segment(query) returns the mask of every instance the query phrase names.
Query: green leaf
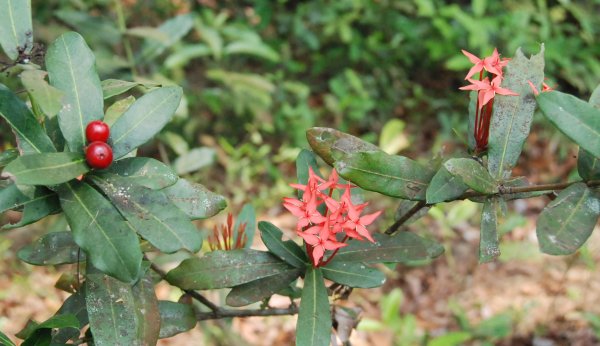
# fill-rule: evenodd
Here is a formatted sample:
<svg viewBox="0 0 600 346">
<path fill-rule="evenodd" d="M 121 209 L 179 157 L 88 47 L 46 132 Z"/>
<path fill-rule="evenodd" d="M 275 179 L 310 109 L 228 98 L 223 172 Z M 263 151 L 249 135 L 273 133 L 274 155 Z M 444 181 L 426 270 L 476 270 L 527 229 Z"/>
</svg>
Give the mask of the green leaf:
<svg viewBox="0 0 600 346">
<path fill-rule="evenodd" d="M 280 273 L 276 275 L 270 276 L 243 284 L 234 287 L 229 293 L 226 298 L 227 305 L 235 307 L 240 307 L 264 300 L 285 289 L 301 275 L 302 271 L 298 269 L 291 268 L 288 270 Z"/>
<path fill-rule="evenodd" d="M 446 201 L 451 201 L 462 195 L 470 187 L 464 183 L 462 177 L 451 174 L 443 165 L 434 176 L 430 182 L 426 192 L 426 200 L 428 204 L 434 204 Z"/>
<path fill-rule="evenodd" d="M 539 106 L 546 118 L 555 126 L 568 137 L 579 145 L 582 149 L 587 151 L 595 157 L 600 157 L 600 109 L 596 108 L 592 105 L 573 96 L 556 91 L 541 93 L 537 98 Z"/>
<path fill-rule="evenodd" d="M 13 175 L 17 184 L 34 185 L 54 185 L 63 183 L 73 179 L 89 171 L 89 168 L 84 157 L 83 153 L 62 152 L 60 153 L 55 153 L 33 154 L 21 156 L 13 161 L 4 169 L 4 173 Z"/>
<path fill-rule="evenodd" d="M 35 327 L 25 341 L 20 346 L 30 346 L 49 345 L 52 337 L 52 330 L 66 328 L 79 330 L 79 321 L 75 315 L 69 314 L 63 314 L 59 315 L 56 315 L 41 323 Z"/>
<path fill-rule="evenodd" d="M 46 191 L 45 195 L 38 195 L 40 199 L 52 196 L 54 193 L 43 188 L 25 185 L 19 186 L 15 184 L 12 184 L 0 190 L 0 213 L 10 210 L 20 209 L 25 207 L 29 204 L 36 202 L 36 194 L 42 191 Z"/>
<path fill-rule="evenodd" d="M 56 39 L 49 47 L 46 56 L 46 64 L 51 84 L 64 93 L 63 106 L 58 115 L 58 119 L 61 131 L 71 152 L 82 152 L 86 142 L 85 129 L 89 122 L 103 119 L 103 99 L 100 81 L 95 68 L 95 57 L 83 38 L 76 32 L 67 32 Z"/>
<path fill-rule="evenodd" d="M 145 83 L 135 82 L 113 79 L 106 79 L 101 82 L 101 85 L 103 94 L 103 98 L 106 99 L 122 94 L 137 86 L 142 86 L 148 88 L 153 88 L 161 85 L 157 83 Z"/>
<path fill-rule="evenodd" d="M 309 266 L 306 272 L 296 328 L 296 345 L 301 346 L 326 346 L 330 344 L 330 339 L 332 324 L 329 302 L 326 288 L 323 279 L 322 273 L 320 268 L 313 268 Z"/>
<path fill-rule="evenodd" d="M 4 167 L 15 159 L 19 156 L 19 153 L 17 149 L 13 148 L 11 149 L 7 149 L 0 153 L 0 167 Z"/>
<path fill-rule="evenodd" d="M 216 153 L 215 149 L 208 147 L 198 147 L 200 148 L 195 148 L 180 156 L 174 161 L 173 166 L 176 172 L 181 175 L 197 171 L 205 167 L 212 165 L 215 161 L 216 157 Z"/>
<path fill-rule="evenodd" d="M 16 224 L 5 224 L 1 229 L 12 229 L 21 227 L 35 222 L 47 216 L 60 210 L 60 206 L 57 194 L 43 187 L 35 187 L 33 190 L 33 195 L 31 199 L 22 203 L 23 209 L 21 219 Z"/>
<path fill-rule="evenodd" d="M 405 122 L 399 119 L 394 118 L 387 121 L 383 127 L 381 131 L 379 142 L 379 147 L 385 152 L 392 155 L 397 153 L 404 149 L 410 145 L 409 141 L 405 133 L 403 132 L 406 126 Z"/>
<path fill-rule="evenodd" d="M 356 288 L 369 288 L 378 287 L 384 284 L 385 280 L 385 275 L 380 271 L 361 263 L 347 262 L 349 263 L 332 261 L 325 266 L 320 268 L 324 277 L 327 279 L 340 284 Z"/>
<path fill-rule="evenodd" d="M 61 315 L 68 314 L 75 315 L 79 322 L 79 330 L 89 323 L 85 299 L 85 285 L 66 299 L 61 307 L 56 313 L 56 315 Z M 74 329 L 62 329 L 52 336 L 52 343 L 65 344 L 68 340 L 72 340 L 79 337 L 81 331 Z"/>
<path fill-rule="evenodd" d="M 130 96 L 119 100 L 115 102 L 109 107 L 107 109 L 103 120 L 110 128 L 116 121 L 136 100 L 134 96 Z"/>
<path fill-rule="evenodd" d="M 340 249 L 331 263 L 336 262 L 342 263 L 347 262 L 379 263 L 384 262 L 404 263 L 419 260 L 431 259 L 437 257 L 443 253 L 444 249 L 441 245 L 435 242 L 421 237 L 412 233 L 402 232 L 396 235 L 390 236 L 383 234 L 374 234 L 372 235 L 376 242 L 374 243 L 363 241 L 352 240 L 348 242 L 349 245 Z"/>
<path fill-rule="evenodd" d="M 91 331 L 96 345 L 155 345 L 158 338 L 160 320 L 157 301 L 154 292 L 151 279 L 143 279 L 134 286 L 119 281 L 104 274 L 88 264 L 86 275 L 86 303 Z"/>
<path fill-rule="evenodd" d="M 209 47 L 204 44 L 200 43 L 198 44 L 194 44 L 184 45 L 180 47 L 165 60 L 164 65 L 167 69 L 172 69 L 181 67 L 187 65 L 189 61 L 194 59 L 211 55 L 211 51 Z"/>
<path fill-rule="evenodd" d="M 568 255 L 573 253 L 582 246 L 591 234 L 597 222 L 600 212 L 600 199 L 597 192 L 595 192 L 582 183 L 577 183 L 560 192 L 556 199 L 549 203 L 544 209 L 540 215 L 537 222 L 536 232 L 540 246 L 542 252 L 552 255 Z"/>
<path fill-rule="evenodd" d="M 182 88 L 174 86 L 172 87 L 164 87 L 155 89 L 149 92 L 134 102 L 123 115 L 118 118 L 111 128 L 111 137 L 109 141 L 113 148 L 113 155 L 115 160 L 120 158 L 148 141 L 166 125 L 170 121 L 178 106 L 182 95 Z"/>
<path fill-rule="evenodd" d="M 0 331 L 0 346 L 16 346 L 8 337 L 8 336 Z"/>
<path fill-rule="evenodd" d="M 245 248 L 249 248 L 252 246 L 254 235 L 256 231 L 256 213 L 254 207 L 249 202 L 243 206 L 241 210 L 237 216 L 236 221 L 234 225 L 234 239 L 236 239 L 242 224 L 245 224 L 244 233 L 247 238 L 246 244 Z"/>
<path fill-rule="evenodd" d="M 358 152 L 345 155 L 342 159 L 335 162 L 335 166 L 340 176 L 354 183 L 360 187 L 366 190 L 378 192 L 385 195 L 404 199 L 419 200 L 424 199 L 427 185 L 435 172 L 406 157 L 389 155 L 380 151 L 373 151 L 371 152 Z"/>
<path fill-rule="evenodd" d="M 215 215 L 226 207 L 227 203 L 224 197 L 206 189 L 203 185 L 192 183 L 184 179 L 180 178 L 176 183 L 162 190 L 168 198 L 192 220 L 208 218 Z"/>
<path fill-rule="evenodd" d="M 579 174 L 585 181 L 596 180 L 600 179 L 600 157 L 595 157 L 590 153 L 580 148 L 578 155 L 577 169 Z"/>
<path fill-rule="evenodd" d="M 451 332 L 447 334 L 440 336 L 436 337 L 427 343 L 427 346 L 458 346 L 462 345 L 473 338 L 472 334 L 466 331 L 460 331 L 456 332 Z"/>
<path fill-rule="evenodd" d="M 25 53 L 29 53 L 32 47 L 33 37 L 31 7 L 30 1 L 0 0 L 0 43 L 6 55 L 12 60 L 16 60 L 19 55 L 19 49 L 25 49 Z"/>
<path fill-rule="evenodd" d="M 112 276 L 124 282 L 135 282 L 140 277 L 142 254 L 137 237 L 113 205 L 98 192 L 87 184 L 78 182 L 63 184 L 58 191 L 62 207 L 72 231 L 74 240 L 86 253 L 87 258 L 95 267 Z"/>
<path fill-rule="evenodd" d="M 596 157 L 587 151 L 579 147 L 578 158 L 578 171 L 580 176 L 586 181 L 600 179 L 600 157 Z M 600 110 L 600 85 L 598 85 L 592 94 L 588 102 L 591 105 Z"/>
<path fill-rule="evenodd" d="M 481 231 L 479 249 L 479 263 L 486 263 L 495 260 L 500 254 L 499 242 L 497 228 L 498 230 L 498 218 L 499 198 L 489 198 L 484 202 L 481 219 Z"/>
<path fill-rule="evenodd" d="M 381 151 L 378 147 L 372 144 L 350 135 L 334 129 L 328 128 L 316 127 L 307 130 L 306 133 L 307 139 L 311 147 L 317 155 L 318 155 L 327 163 L 332 166 L 336 160 L 333 157 L 333 151 L 347 154 L 364 151 Z"/>
<path fill-rule="evenodd" d="M 157 28 L 157 31 L 163 33 L 168 40 L 162 40 L 146 39 L 142 47 L 139 59 L 143 61 L 148 61 L 163 53 L 166 49 L 182 39 L 190 30 L 193 26 L 194 18 L 191 14 L 186 14 L 177 16 L 166 21 Z"/>
<path fill-rule="evenodd" d="M 161 251 L 167 253 L 172 253 L 184 249 L 194 252 L 200 251 L 202 243 L 202 237 L 200 233 L 183 212 L 172 203 L 163 192 L 130 183 L 125 179 L 115 175 L 106 174 L 101 177 L 91 176 L 92 180 L 105 194 L 137 233 Z"/>
<path fill-rule="evenodd" d="M 197 322 L 193 309 L 190 305 L 168 301 L 159 301 L 158 305 L 160 313 L 160 330 L 159 339 L 166 338 L 185 332 L 194 328 Z"/>
<path fill-rule="evenodd" d="M 166 279 L 171 284 L 184 289 L 192 289 L 199 290 L 232 287 L 262 278 L 279 274 L 290 269 L 290 266 L 270 253 L 247 249 L 239 249 L 230 251 L 214 251 L 207 254 L 201 258 L 190 258 L 183 261 L 179 266 L 172 270 L 167 274 Z"/>
<path fill-rule="evenodd" d="M 491 120 L 488 147 L 488 170 L 495 179 L 504 179 L 508 178 L 520 155 L 526 138 L 529 134 L 536 103 L 533 93 L 528 83 L 529 80 L 535 85 L 540 85 L 544 78 L 544 46 L 542 45 L 539 53 L 528 59 L 524 56 L 520 49 L 516 51 L 515 55 L 505 68 L 504 76 L 501 87 L 509 89 L 519 94 L 519 96 L 512 96 L 496 95 L 494 99 L 493 112 Z"/>
<path fill-rule="evenodd" d="M 473 159 L 467 158 L 455 158 L 449 160 L 444 163 L 444 166 L 450 174 L 461 179 L 463 183 L 478 192 L 489 194 L 493 194 L 498 192 L 498 188 L 494 180 L 483 166 Z"/>
<path fill-rule="evenodd" d="M 159 161 L 151 158 L 141 157 L 126 158 L 116 161 L 105 171 L 108 175 L 115 174 L 127 179 L 129 183 L 143 186 L 155 190 L 166 188 L 178 182 L 178 177 L 170 167 Z M 103 176 L 101 173 L 99 176 Z"/>
<path fill-rule="evenodd" d="M 71 263 L 76 263 L 80 261 L 85 261 L 85 256 L 82 252 L 79 256 L 79 246 L 75 243 L 71 232 L 66 231 L 62 232 L 54 232 L 46 234 L 34 242 L 20 249 L 17 254 L 20 260 L 33 265 L 55 265 Z"/>
<path fill-rule="evenodd" d="M 0 84 L 0 114 L 11 127 L 15 134 L 18 146 L 22 154 L 28 154 L 48 152 L 56 152 L 54 145 L 34 116 L 24 103 L 12 92 L 5 87 L 4 85 Z"/>
<path fill-rule="evenodd" d="M 42 111 L 47 116 L 54 116 L 61 110 L 62 106 L 61 100 L 63 93 L 59 90 L 49 85 L 45 79 L 47 72 L 39 70 L 25 70 L 20 75 L 21 82 L 31 97 L 33 101 Z"/>
<path fill-rule="evenodd" d="M 236 41 L 229 44 L 223 48 L 223 53 L 226 55 L 247 54 L 263 58 L 272 62 L 278 62 L 280 59 L 279 54 L 269 46 L 259 41 L 258 42 L 246 41 Z"/>
<path fill-rule="evenodd" d="M 291 240 L 282 241 L 283 232 L 270 222 L 260 221 L 258 227 L 261 232 L 261 239 L 269 251 L 284 261 L 297 268 L 305 268 L 308 260 L 304 252 L 301 247 Z"/>
</svg>

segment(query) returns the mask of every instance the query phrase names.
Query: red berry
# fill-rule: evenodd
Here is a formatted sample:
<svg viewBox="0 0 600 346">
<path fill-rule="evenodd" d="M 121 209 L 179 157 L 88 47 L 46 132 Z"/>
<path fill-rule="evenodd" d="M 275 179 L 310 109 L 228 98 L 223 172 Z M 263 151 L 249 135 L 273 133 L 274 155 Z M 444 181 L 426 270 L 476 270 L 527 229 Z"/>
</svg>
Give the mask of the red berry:
<svg viewBox="0 0 600 346">
<path fill-rule="evenodd" d="M 95 141 L 88 145 L 86 152 L 86 160 L 89 166 L 93 168 L 102 169 L 106 168 L 110 166 L 113 160 L 113 155 L 111 147 L 107 144 L 103 142 L 99 141 Z"/>
<path fill-rule="evenodd" d="M 106 142 L 109 138 L 110 132 L 108 125 L 102 121 L 96 120 L 89 123 L 86 128 L 86 137 L 89 143 L 96 141 Z"/>
</svg>

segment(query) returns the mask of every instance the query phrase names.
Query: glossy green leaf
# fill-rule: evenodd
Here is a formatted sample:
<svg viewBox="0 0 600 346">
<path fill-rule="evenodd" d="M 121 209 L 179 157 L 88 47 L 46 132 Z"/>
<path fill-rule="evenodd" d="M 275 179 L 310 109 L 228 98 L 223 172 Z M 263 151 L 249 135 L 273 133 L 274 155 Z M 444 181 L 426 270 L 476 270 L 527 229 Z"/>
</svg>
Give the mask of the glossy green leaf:
<svg viewBox="0 0 600 346">
<path fill-rule="evenodd" d="M 59 315 L 56 315 L 41 323 L 35 327 L 25 341 L 20 346 L 32 346 L 49 345 L 52 337 L 52 330 L 68 328 L 69 329 L 79 329 L 79 322 L 76 316 L 71 314 L 63 314 Z"/>
<path fill-rule="evenodd" d="M 135 82 L 113 79 L 106 79 L 101 82 L 101 84 L 104 100 L 124 93 L 138 86 L 142 86 L 147 88 L 151 88 L 161 86 L 157 83 L 145 83 Z"/>
<path fill-rule="evenodd" d="M 63 93 L 59 90 L 49 85 L 45 79 L 47 72 L 40 70 L 25 70 L 20 75 L 21 82 L 26 89 L 33 101 L 42 111 L 47 116 L 54 116 L 61 110 L 62 106 L 61 100 Z"/>
<path fill-rule="evenodd" d="M 178 177 L 170 167 L 159 161 L 151 158 L 141 157 L 134 157 L 130 158 L 126 158 L 114 162 L 105 172 L 109 174 L 115 174 L 127 179 L 129 183 L 143 186 L 154 190 L 161 189 L 171 186 L 178 181 Z"/>
<path fill-rule="evenodd" d="M 172 253 L 184 249 L 194 252 L 200 251 L 202 243 L 202 237 L 200 233 L 183 212 L 172 203 L 163 192 L 136 185 L 123 178 L 113 175 L 106 174 L 101 177 L 91 177 L 92 181 L 100 188 L 136 232 L 158 249 L 166 253 Z"/>
<path fill-rule="evenodd" d="M 379 287 L 385 283 L 385 275 L 380 271 L 375 268 L 366 265 L 362 263 L 352 262 L 340 262 L 333 261 L 321 268 L 324 278 L 343 285 L 356 288 L 368 288 Z"/>
<path fill-rule="evenodd" d="M 0 190 L 0 213 L 13 209 L 20 209 L 27 205 L 33 199 L 35 192 L 37 188 L 32 186 L 25 185 L 19 186 L 15 184 L 11 184 Z"/>
<path fill-rule="evenodd" d="M 171 284 L 184 289 L 193 289 L 200 290 L 231 287 L 236 286 L 265 277 L 271 276 L 289 270 L 290 266 L 273 255 L 267 252 L 245 249 L 240 249 L 229 251 L 213 251 L 200 258 L 195 257 L 184 260 L 178 267 L 172 270 L 167 274 L 166 279 Z"/>
<path fill-rule="evenodd" d="M 25 246 L 18 251 L 17 256 L 24 262 L 34 265 L 54 265 L 72 263 L 76 263 L 81 261 L 85 261 L 85 256 L 83 252 L 79 253 L 79 246 L 75 243 L 71 232 L 66 231 L 64 232 L 54 232 L 46 234 L 32 243 Z"/>
<path fill-rule="evenodd" d="M 543 92 L 536 98 L 540 108 L 547 119 L 569 138 L 575 142 L 584 150 L 596 157 L 600 157 L 600 109 L 571 95 L 562 93 L 557 91 Z"/>
<path fill-rule="evenodd" d="M 431 259 L 439 256 L 443 253 L 444 249 L 441 245 L 431 240 L 426 239 L 412 233 L 406 232 L 402 232 L 393 236 L 389 236 L 384 234 L 371 234 L 376 242 L 372 243 L 367 241 L 352 240 L 348 242 L 349 245 L 340 249 L 334 258 L 331 263 L 336 262 L 353 262 L 376 263 L 386 262 L 403 263 L 419 260 Z"/>
<path fill-rule="evenodd" d="M 258 223 L 258 227 L 261 232 L 261 239 L 270 252 L 296 268 L 305 268 L 308 260 L 305 253 L 300 246 L 291 240 L 284 241 L 282 240 L 283 232 L 270 222 L 262 221 Z"/>
<path fill-rule="evenodd" d="M 27 54 L 31 51 L 33 40 L 33 36 L 31 8 L 31 4 L 30 0 L 0 0 L 0 44 L 6 55 L 12 60 L 16 60 L 19 55 L 19 49 L 24 49 Z"/>
<path fill-rule="evenodd" d="M 58 37 L 49 47 L 46 56 L 46 64 L 51 84 L 64 93 L 63 106 L 58 115 L 60 128 L 71 152 L 81 152 L 86 143 L 85 129 L 90 121 L 103 119 L 103 100 L 99 77 L 96 72 L 95 63 L 95 57 L 83 38 L 77 32 L 68 32 Z"/>
<path fill-rule="evenodd" d="M 326 346 L 330 344 L 330 339 L 332 324 L 329 302 L 326 288 L 323 279 L 323 275 L 320 268 L 315 268 L 308 266 L 305 276 L 296 328 L 296 346 Z"/>
<path fill-rule="evenodd" d="M 144 43 L 139 58 L 144 61 L 148 61 L 163 53 L 166 49 L 180 40 L 189 32 L 193 25 L 194 17 L 190 14 L 185 14 L 177 16 L 166 21 L 157 28 L 157 31 L 164 34 L 169 39 L 163 40 L 147 39 Z"/>
<path fill-rule="evenodd" d="M 14 132 L 17 139 L 17 143 L 20 150 L 23 154 L 30 154 L 56 151 L 55 147 L 50 139 L 29 109 L 13 92 L 7 89 L 4 85 L 0 84 L 0 114 L 11 127 Z"/>
<path fill-rule="evenodd" d="M 113 205 L 98 192 L 86 183 L 77 182 L 62 185 L 58 191 L 62 207 L 71 228 L 75 242 L 85 251 L 88 259 L 95 267 L 112 276 L 122 281 L 131 283 L 136 281 L 140 277 L 142 254 L 137 237 Z"/>
<path fill-rule="evenodd" d="M 159 301 L 158 305 L 160 313 L 160 331 L 159 338 L 167 338 L 185 332 L 194 328 L 197 322 L 192 306 L 185 304 L 168 301 Z"/>
<path fill-rule="evenodd" d="M 244 229 L 244 233 L 247 238 L 246 244 L 245 248 L 250 248 L 252 245 L 254 237 L 256 230 L 256 212 L 252 204 L 246 203 L 242 208 L 238 214 L 234 226 L 234 238 L 237 238 L 241 225 L 245 223 Z"/>
<path fill-rule="evenodd" d="M 119 281 L 102 273 L 88 264 L 86 274 L 86 303 L 90 327 L 96 345 L 155 345 L 158 338 L 160 319 L 158 309 L 158 305 L 150 279 L 143 279 L 134 286 Z"/>
<path fill-rule="evenodd" d="M 549 203 L 544 209 L 540 215 L 537 222 L 536 232 L 540 246 L 542 252 L 553 255 L 565 255 L 572 254 L 584 244 L 591 234 L 597 222 L 600 212 L 600 198 L 597 191 L 595 192 L 582 183 L 577 183 L 560 192 L 556 199 Z"/>
<path fill-rule="evenodd" d="M 73 179 L 89 171 L 89 167 L 87 164 L 83 153 L 61 152 L 63 153 L 51 153 L 24 155 L 14 160 L 4 169 L 4 173 L 12 175 L 14 177 L 17 184 L 34 185 L 54 185 L 63 183 Z"/>
<path fill-rule="evenodd" d="M 226 207 L 227 203 L 224 197 L 209 190 L 200 184 L 192 183 L 184 179 L 180 178 L 176 183 L 162 190 L 168 198 L 192 220 L 200 219 L 204 219 L 215 215 Z"/>
<path fill-rule="evenodd" d="M 118 118 L 111 128 L 111 135 L 109 142 L 113 148 L 113 155 L 115 160 L 120 158 L 148 141 L 155 135 L 170 121 L 178 106 L 182 95 L 182 88 L 173 86 L 159 88 L 152 90 L 134 102 L 123 115 Z"/>
<path fill-rule="evenodd" d="M 70 314 L 75 316 L 79 322 L 79 329 L 80 329 L 89 323 L 85 299 L 85 288 L 81 287 L 78 291 L 74 293 L 65 300 L 60 308 L 55 314 L 58 315 Z M 80 334 L 80 330 L 74 328 L 62 329 L 60 330 L 52 336 L 52 344 L 64 344 L 68 341 L 78 338 Z"/>
<path fill-rule="evenodd" d="M 514 56 L 506 66 L 501 86 L 509 89 L 519 94 L 519 96 L 510 96 L 498 95 L 494 96 L 493 112 L 490 127 L 488 146 L 488 170 L 495 179 L 504 179 L 508 178 L 520 155 L 526 138 L 529 134 L 536 103 L 533 93 L 528 83 L 529 80 L 535 85 L 540 85 L 544 78 L 544 46 L 542 45 L 539 53 L 529 59 L 524 56 L 519 48 Z"/>
<path fill-rule="evenodd" d="M 579 174 L 583 179 L 587 181 L 600 179 L 600 157 L 596 157 L 587 151 L 579 147 L 578 160 L 578 170 Z M 589 100 L 589 104 L 596 108 L 596 109 L 600 109 L 600 85 L 597 86 Z"/>
<path fill-rule="evenodd" d="M 438 203 L 446 201 L 451 201 L 462 195 L 470 187 L 464 183 L 462 177 L 451 174 L 446 168 L 442 166 L 431 180 L 426 192 L 426 199 L 427 203 L 432 204 Z"/>
<path fill-rule="evenodd" d="M 8 336 L 0 331 L 0 346 L 16 346 L 8 337 Z"/>
<path fill-rule="evenodd" d="M 119 117 L 135 102 L 136 98 L 133 96 L 129 96 L 119 100 L 115 102 L 107 108 L 103 121 L 110 127 L 114 124 Z"/>
<path fill-rule="evenodd" d="M 227 305 L 235 307 L 242 307 L 268 298 L 286 288 L 300 276 L 302 272 L 300 269 L 289 268 L 291 269 L 280 273 L 276 275 L 270 276 L 243 284 L 235 287 L 230 291 L 226 298 Z"/>
<path fill-rule="evenodd" d="M 334 165 L 335 159 L 333 156 L 333 152 L 347 154 L 364 151 L 381 151 L 378 147 L 372 144 L 350 135 L 334 129 L 328 128 L 316 127 L 307 130 L 306 133 L 307 139 L 314 152 L 321 157 L 324 161 L 330 165 Z"/>
<path fill-rule="evenodd" d="M 33 190 L 33 196 L 28 200 L 22 203 L 23 207 L 21 218 L 16 224 L 5 224 L 1 229 L 12 229 L 22 227 L 35 222 L 51 214 L 58 212 L 60 210 L 60 206 L 57 194 L 43 187 L 35 187 Z"/>
<path fill-rule="evenodd" d="M 492 194 L 498 191 L 497 185 L 486 169 L 475 160 L 468 158 L 456 158 L 448 160 L 444 164 L 444 168 L 452 175 L 461 179 L 463 183 L 475 191 L 488 194 Z"/>
<path fill-rule="evenodd" d="M 358 152 L 344 155 L 342 159 L 336 161 L 335 166 L 340 176 L 366 190 L 378 192 L 386 195 L 405 199 L 418 200 L 424 199 L 427 186 L 434 173 L 433 171 L 408 158 L 400 156 L 389 155 L 381 151 L 374 151 L 370 152 Z"/>
<path fill-rule="evenodd" d="M 479 263 L 486 263 L 495 260 L 500 255 L 500 251 L 498 235 L 498 218 L 499 198 L 491 198 L 486 200 L 483 206 L 481 221 L 481 231 L 479 249 Z"/>
</svg>

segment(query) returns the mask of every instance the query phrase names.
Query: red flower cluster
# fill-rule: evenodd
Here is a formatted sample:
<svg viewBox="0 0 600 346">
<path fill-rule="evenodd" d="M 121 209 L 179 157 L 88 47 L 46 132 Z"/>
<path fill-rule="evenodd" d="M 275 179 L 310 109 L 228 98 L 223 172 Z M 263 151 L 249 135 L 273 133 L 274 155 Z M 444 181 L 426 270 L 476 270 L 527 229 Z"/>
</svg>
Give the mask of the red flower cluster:
<svg viewBox="0 0 600 346">
<path fill-rule="evenodd" d="M 315 174 L 313 170 L 309 167 L 309 178 L 306 185 L 296 184 L 289 184 L 294 188 L 304 192 L 301 200 L 293 198 L 284 198 L 283 206 L 298 218 L 296 233 L 304 239 L 307 251 L 314 267 L 325 265 L 334 257 L 338 249 L 347 245 L 345 242 L 350 238 L 361 240 L 367 239 L 372 242 L 374 241 L 366 227 L 370 224 L 380 215 L 382 211 L 362 216 L 360 215 L 368 203 L 356 205 L 352 203 L 350 189 L 356 187 L 349 184 L 338 184 L 339 178 L 337 172 L 333 170 L 328 180 L 322 178 Z M 334 189 L 345 189 L 339 201 L 332 197 Z M 326 250 L 334 251 L 325 262 L 323 259 Z M 321 206 L 325 207 L 324 213 L 318 212 Z"/>
<path fill-rule="evenodd" d="M 208 235 L 208 241 L 211 251 L 220 250 L 229 251 L 231 250 L 244 248 L 248 239 L 247 235 L 245 233 L 246 223 L 240 223 L 236 233 L 235 231 L 233 221 L 233 215 L 229 212 L 226 225 L 221 225 L 220 228 L 216 225 L 214 226 L 212 235 Z"/>
<path fill-rule="evenodd" d="M 503 78 L 503 67 L 507 65 L 510 59 L 504 58 L 502 60 L 496 48 L 491 56 L 481 59 L 463 49 L 462 52 L 474 65 L 469 71 L 465 79 L 471 83 L 470 85 L 458 88 L 462 90 L 473 90 L 478 92 L 474 131 L 474 135 L 476 143 L 476 152 L 484 151 L 487 147 L 493 106 L 493 100 L 496 94 L 515 96 L 519 95 L 513 91 L 499 86 Z M 493 76 L 491 82 L 488 77 L 483 78 L 484 70 Z M 477 73 L 479 71 L 479 80 L 474 80 L 469 77 Z"/>
</svg>

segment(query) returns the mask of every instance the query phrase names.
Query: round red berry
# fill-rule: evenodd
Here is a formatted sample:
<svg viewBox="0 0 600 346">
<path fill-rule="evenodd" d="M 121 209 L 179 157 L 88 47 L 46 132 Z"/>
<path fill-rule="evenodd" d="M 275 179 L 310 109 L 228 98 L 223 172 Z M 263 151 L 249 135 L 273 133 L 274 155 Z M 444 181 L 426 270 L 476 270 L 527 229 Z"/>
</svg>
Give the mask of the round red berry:
<svg viewBox="0 0 600 346">
<path fill-rule="evenodd" d="M 96 120 L 89 123 L 86 128 L 86 137 L 89 143 L 96 141 L 106 142 L 109 138 L 110 132 L 108 125 L 102 121 Z"/>
<path fill-rule="evenodd" d="M 86 152 L 86 160 L 89 166 L 93 168 L 102 169 L 106 168 L 110 166 L 113 160 L 113 155 L 111 147 L 107 144 L 103 142 L 99 141 L 95 141 L 88 145 Z"/>
</svg>

